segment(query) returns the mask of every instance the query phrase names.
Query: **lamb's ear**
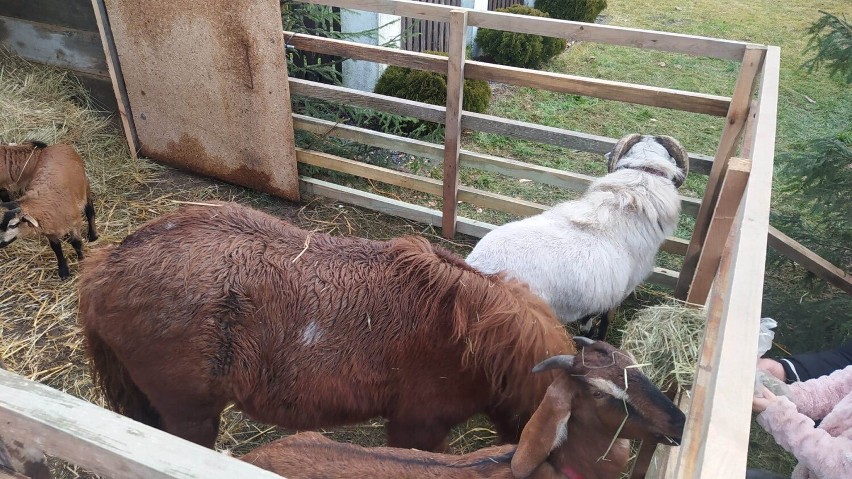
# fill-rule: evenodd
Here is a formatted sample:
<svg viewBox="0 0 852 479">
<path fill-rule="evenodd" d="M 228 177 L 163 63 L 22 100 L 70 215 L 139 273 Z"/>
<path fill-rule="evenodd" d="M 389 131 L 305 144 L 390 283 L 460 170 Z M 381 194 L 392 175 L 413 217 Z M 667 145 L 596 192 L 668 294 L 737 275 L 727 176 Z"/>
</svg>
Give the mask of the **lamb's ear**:
<svg viewBox="0 0 852 479">
<path fill-rule="evenodd" d="M 567 431 L 566 426 L 571 413 L 571 407 L 572 397 L 566 395 L 568 389 L 559 384 L 565 378 L 557 378 L 547 391 L 543 400 L 522 432 L 518 446 L 511 462 L 512 475 L 517 479 L 527 478 L 540 466 L 546 461 L 552 450 L 559 446 L 565 439 Z"/>
<path fill-rule="evenodd" d="M 608 159 L 608 172 L 613 172 L 618 162 L 624 154 L 625 154 L 643 137 L 638 134 L 631 134 L 626 136 L 625 136 L 618 141 L 611 153 Z"/>
<path fill-rule="evenodd" d="M 670 136 L 660 135 L 655 136 L 655 140 L 666 149 L 669 154 L 674 158 L 677 165 L 683 172 L 683 178 L 676 179 L 675 183 L 675 187 L 680 187 L 688 174 L 689 166 L 689 159 L 687 150 L 674 138 Z"/>
<path fill-rule="evenodd" d="M 39 225 L 39 224 L 37 220 L 28 214 L 23 214 L 21 218 L 24 221 L 28 223 L 32 226 L 38 229 Z"/>
</svg>

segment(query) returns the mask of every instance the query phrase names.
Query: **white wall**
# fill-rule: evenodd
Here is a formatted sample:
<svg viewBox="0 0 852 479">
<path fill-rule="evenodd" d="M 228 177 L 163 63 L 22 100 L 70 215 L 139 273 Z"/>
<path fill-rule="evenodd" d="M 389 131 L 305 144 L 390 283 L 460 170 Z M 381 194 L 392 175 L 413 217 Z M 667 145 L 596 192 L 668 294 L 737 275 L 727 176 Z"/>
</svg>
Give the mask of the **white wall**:
<svg viewBox="0 0 852 479">
<path fill-rule="evenodd" d="M 399 47 L 399 39 L 401 32 L 401 18 L 398 16 L 368 12 L 346 10 L 341 9 L 341 31 L 354 33 L 374 30 L 365 34 L 346 39 L 370 45 L 384 45 L 392 39 L 396 39 L 396 45 L 390 45 Z M 349 59 L 344 61 L 342 65 L 343 81 L 343 86 L 364 91 L 372 91 L 378 79 L 385 69 L 386 65 L 366 61 Z"/>
</svg>

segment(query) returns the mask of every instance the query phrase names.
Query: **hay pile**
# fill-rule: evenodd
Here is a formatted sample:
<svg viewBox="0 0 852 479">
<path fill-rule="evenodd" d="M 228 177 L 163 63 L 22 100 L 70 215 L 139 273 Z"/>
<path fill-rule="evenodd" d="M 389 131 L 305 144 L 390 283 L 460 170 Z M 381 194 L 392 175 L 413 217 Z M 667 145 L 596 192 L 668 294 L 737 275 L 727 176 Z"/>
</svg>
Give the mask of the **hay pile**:
<svg viewBox="0 0 852 479">
<path fill-rule="evenodd" d="M 306 198 L 306 204 L 299 205 L 230 185 L 189 175 L 143 160 L 132 159 L 120 129 L 104 115 L 94 109 L 81 83 L 60 70 L 23 61 L 0 51 L 0 142 L 17 142 L 32 139 L 49 143 L 64 142 L 73 144 L 84 159 L 95 198 L 96 218 L 100 238 L 95 244 L 83 244 L 86 250 L 105 244 L 117 243 L 142 223 L 176 208 L 186 201 L 224 200 L 237 201 L 276 215 L 307 229 L 335 234 L 355 235 L 375 239 L 385 239 L 406 234 L 418 234 L 462 254 L 470 250 L 470 243 L 443 241 L 431 227 L 320 198 Z M 0 252 L 0 358 L 9 370 L 99 405 L 104 402 L 92 385 L 76 320 L 77 261 L 71 247 L 64 247 L 72 277 L 65 282 L 58 280 L 55 258 L 45 239 L 18 240 Z M 231 450 L 238 455 L 289 432 L 247 420 L 238 412 L 229 409 L 224 415 L 217 448 Z M 483 419 L 475 419 L 456 429 L 451 439 L 455 452 L 466 452 L 490 443 L 495 435 Z M 328 433 L 333 439 L 353 442 L 367 446 L 382 444 L 385 437 L 380 422 L 336 429 Z M 66 464 L 53 462 L 56 477 L 78 477 L 87 475 Z"/>
<path fill-rule="evenodd" d="M 622 348 L 634 354 L 638 363 L 643 365 L 642 370 L 652 382 L 665 391 L 674 384 L 679 391 L 693 384 L 700 346 L 702 342 L 706 319 L 704 310 L 688 307 L 681 303 L 670 301 L 660 305 L 650 306 L 638 311 L 632 320 L 627 323 L 622 338 Z"/>
</svg>

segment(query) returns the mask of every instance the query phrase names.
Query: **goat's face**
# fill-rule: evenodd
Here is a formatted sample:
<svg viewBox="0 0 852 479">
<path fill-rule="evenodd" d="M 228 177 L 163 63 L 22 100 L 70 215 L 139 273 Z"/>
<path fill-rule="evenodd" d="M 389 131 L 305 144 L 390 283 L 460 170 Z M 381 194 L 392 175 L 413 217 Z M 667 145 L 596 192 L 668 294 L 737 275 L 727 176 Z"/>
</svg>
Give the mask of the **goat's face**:
<svg viewBox="0 0 852 479">
<path fill-rule="evenodd" d="M 577 394 L 580 406 L 594 409 L 593 413 L 606 430 L 617 431 L 619 437 L 672 445 L 680 444 L 686 417 L 638 368 L 632 355 L 609 344 L 601 341 L 592 341 L 585 338 L 577 338 L 580 349 L 568 374 L 582 386 Z"/>
<path fill-rule="evenodd" d="M 654 136 L 633 134 L 623 137 L 616 145 L 610 155 L 608 162 L 609 171 L 611 172 L 621 169 L 636 169 L 650 171 L 667 178 L 677 187 L 681 185 L 687 176 L 689 163 L 688 154 L 681 144 L 674 138 L 660 135 Z"/>
<path fill-rule="evenodd" d="M 22 212 L 21 208 L 17 202 L 8 202 L 0 204 L 0 214 L 3 214 L 0 218 L 0 248 L 3 248 L 15 241 L 21 233 L 21 227 L 38 227 L 38 222 L 26 214 Z"/>
</svg>

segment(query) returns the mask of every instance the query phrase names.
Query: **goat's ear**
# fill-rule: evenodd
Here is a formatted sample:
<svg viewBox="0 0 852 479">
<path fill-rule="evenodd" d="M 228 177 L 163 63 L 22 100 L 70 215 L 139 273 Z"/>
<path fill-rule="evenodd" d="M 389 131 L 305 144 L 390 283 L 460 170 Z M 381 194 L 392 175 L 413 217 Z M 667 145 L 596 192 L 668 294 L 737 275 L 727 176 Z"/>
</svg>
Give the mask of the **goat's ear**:
<svg viewBox="0 0 852 479">
<path fill-rule="evenodd" d="M 541 465 L 546 461 L 551 452 L 565 440 L 567 423 L 571 413 L 572 396 L 566 394 L 569 389 L 559 384 L 565 379 L 557 378 L 547 391 L 543 400 L 522 432 L 518 446 L 511 462 L 512 475 L 517 479 L 527 478 Z"/>
<path fill-rule="evenodd" d="M 39 225 L 39 224 L 37 220 L 28 214 L 23 214 L 21 218 L 24 221 L 28 223 L 32 226 L 38 229 Z"/>
</svg>

